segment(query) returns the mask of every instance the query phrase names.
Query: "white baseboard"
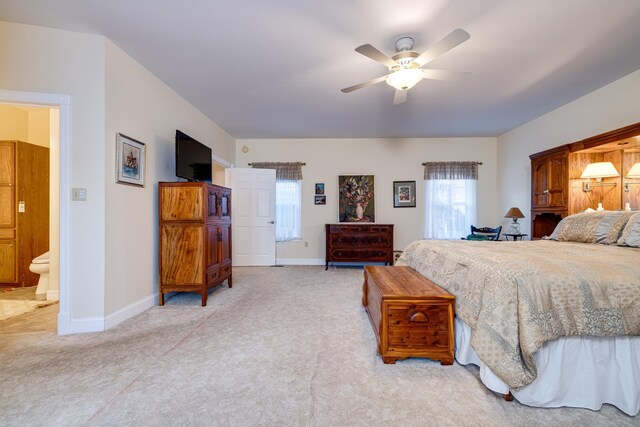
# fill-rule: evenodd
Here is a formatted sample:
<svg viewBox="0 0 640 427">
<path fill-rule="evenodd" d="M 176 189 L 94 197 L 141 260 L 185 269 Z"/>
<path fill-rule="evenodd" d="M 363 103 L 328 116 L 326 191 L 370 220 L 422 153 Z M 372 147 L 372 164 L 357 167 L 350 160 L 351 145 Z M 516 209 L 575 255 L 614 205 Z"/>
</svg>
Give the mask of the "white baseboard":
<svg viewBox="0 0 640 427">
<path fill-rule="evenodd" d="M 137 315 L 156 305 L 158 294 L 157 292 L 153 294 L 128 305 L 106 316 L 104 320 L 104 330 L 109 329 L 128 319 Z"/>
<path fill-rule="evenodd" d="M 58 313 L 58 335 L 65 335 L 79 333 L 101 332 L 111 328 L 128 319 L 142 312 L 155 305 L 159 294 L 155 293 L 104 317 L 91 317 L 72 319 L 67 311 Z"/>
<path fill-rule="evenodd" d="M 90 317 L 74 319 L 71 318 L 68 312 L 64 313 L 60 312 L 58 315 L 58 335 L 64 335 L 78 333 L 101 332 L 105 330 L 104 326 L 105 322 L 103 317 Z"/>
<path fill-rule="evenodd" d="M 325 259 L 276 259 L 276 264 L 279 265 L 325 265 Z"/>
</svg>

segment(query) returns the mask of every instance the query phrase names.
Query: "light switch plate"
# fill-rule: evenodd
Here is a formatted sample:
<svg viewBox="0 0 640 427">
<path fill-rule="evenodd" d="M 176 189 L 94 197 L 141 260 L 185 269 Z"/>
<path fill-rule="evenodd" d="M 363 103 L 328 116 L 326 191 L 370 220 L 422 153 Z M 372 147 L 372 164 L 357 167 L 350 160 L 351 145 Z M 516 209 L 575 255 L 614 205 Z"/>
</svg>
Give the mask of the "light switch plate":
<svg viewBox="0 0 640 427">
<path fill-rule="evenodd" d="M 87 192 L 86 188 L 72 188 L 72 200 L 75 201 L 86 201 L 87 199 Z"/>
<path fill-rule="evenodd" d="M 25 202 L 23 201 L 19 201 L 18 206 L 18 212 L 21 213 L 25 213 Z"/>
</svg>

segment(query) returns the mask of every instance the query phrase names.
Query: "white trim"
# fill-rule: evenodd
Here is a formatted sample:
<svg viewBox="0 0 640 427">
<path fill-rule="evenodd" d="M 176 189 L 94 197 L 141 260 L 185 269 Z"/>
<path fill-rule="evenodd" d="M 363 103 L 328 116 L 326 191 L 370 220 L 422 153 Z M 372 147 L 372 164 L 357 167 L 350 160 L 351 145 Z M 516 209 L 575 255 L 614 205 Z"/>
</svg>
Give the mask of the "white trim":
<svg viewBox="0 0 640 427">
<path fill-rule="evenodd" d="M 157 304 L 158 292 L 155 293 L 130 304 L 106 316 L 104 320 L 104 324 L 105 330 L 113 327 L 143 312 Z"/>
<path fill-rule="evenodd" d="M 212 160 L 216 163 L 227 168 L 231 168 L 235 166 L 230 162 L 218 156 L 212 154 Z"/>
<path fill-rule="evenodd" d="M 105 321 L 103 317 L 86 317 L 84 318 L 75 319 L 71 319 L 68 323 L 64 325 L 65 329 L 65 334 L 85 333 L 96 332 L 103 332 L 105 329 Z M 60 332 L 61 326 L 61 317 L 62 313 L 60 313 L 58 317 L 59 321 L 58 327 L 60 335 L 64 335 Z"/>
<path fill-rule="evenodd" d="M 60 298 L 58 320 L 58 334 L 62 335 L 80 331 L 86 326 L 76 328 L 76 320 L 71 318 L 71 267 L 70 256 L 71 228 L 70 215 L 71 209 L 70 186 L 71 158 L 71 96 L 62 94 L 35 93 L 5 90 L 0 90 L 0 103 L 14 104 L 55 106 L 59 108 L 60 126 L 59 144 L 60 156 L 59 166 L 60 170 L 59 184 L 60 198 L 60 246 L 59 250 L 60 270 L 59 280 Z M 97 330 L 92 327 L 87 332 Z M 101 318 L 100 322 L 105 323 Z"/>
<path fill-rule="evenodd" d="M 288 259 L 276 258 L 276 265 L 325 265 L 325 259 Z"/>
</svg>

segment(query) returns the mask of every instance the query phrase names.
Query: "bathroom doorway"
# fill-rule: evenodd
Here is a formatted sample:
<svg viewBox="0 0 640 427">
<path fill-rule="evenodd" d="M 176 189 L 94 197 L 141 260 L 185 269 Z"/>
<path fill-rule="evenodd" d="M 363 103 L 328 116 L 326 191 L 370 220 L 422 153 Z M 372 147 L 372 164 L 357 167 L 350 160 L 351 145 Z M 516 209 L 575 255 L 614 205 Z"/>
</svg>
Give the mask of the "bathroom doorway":
<svg viewBox="0 0 640 427">
<path fill-rule="evenodd" d="M 31 236 L 19 236 L 19 227 L 9 231 L 10 227 L 5 228 L 4 238 L 24 238 L 35 251 L 44 253 L 36 254 L 33 258 L 41 257 L 35 262 L 30 262 L 29 272 L 25 273 L 25 266 L 16 267 L 16 272 L 20 271 L 20 276 L 15 278 L 16 291 L 3 292 L 5 299 L 23 300 L 23 305 L 32 304 L 47 306 L 21 316 L 25 321 L 13 322 L 15 327 L 20 323 L 25 332 L 38 330 L 39 324 L 48 321 L 59 334 L 69 333 L 68 324 L 64 319 L 69 319 L 69 298 L 70 290 L 68 261 L 69 229 L 69 203 L 60 199 L 60 194 L 68 194 L 69 172 L 68 158 L 69 148 L 70 96 L 7 91 L 0 91 L 0 141 L 5 140 L 23 141 L 19 148 L 26 152 L 48 149 L 48 218 L 30 229 Z M 17 209 L 16 213 L 18 221 L 42 205 L 44 201 L 27 202 L 19 196 L 16 200 Z M 45 220 L 48 236 L 44 239 L 46 247 L 41 247 L 32 243 L 37 239 L 32 237 L 45 232 Z M 40 282 L 39 278 L 43 276 L 47 250 L 49 252 L 48 263 L 48 284 Z M 37 165 L 28 163 L 26 169 L 37 169 Z M 37 188 L 33 178 L 28 185 Z M 27 232 L 27 227 L 21 227 L 23 231 Z M 11 321 L 5 321 L 5 325 L 10 325 Z"/>
</svg>

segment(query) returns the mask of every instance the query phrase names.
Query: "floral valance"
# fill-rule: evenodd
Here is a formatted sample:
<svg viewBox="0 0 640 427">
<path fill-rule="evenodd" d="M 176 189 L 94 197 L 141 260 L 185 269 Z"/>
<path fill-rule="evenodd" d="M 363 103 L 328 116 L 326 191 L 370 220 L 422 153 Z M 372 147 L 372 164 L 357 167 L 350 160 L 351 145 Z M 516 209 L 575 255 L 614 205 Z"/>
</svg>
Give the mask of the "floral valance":
<svg viewBox="0 0 640 427">
<path fill-rule="evenodd" d="M 443 179 L 454 180 L 470 179 L 477 180 L 478 178 L 478 168 L 479 162 L 470 162 L 425 162 L 424 179 L 437 180 L 445 180 Z"/>
<path fill-rule="evenodd" d="M 302 166 L 305 164 L 301 162 L 254 162 L 250 164 L 252 168 L 267 169 L 276 169 L 276 180 L 302 180 Z"/>
</svg>

